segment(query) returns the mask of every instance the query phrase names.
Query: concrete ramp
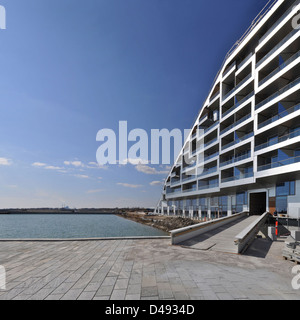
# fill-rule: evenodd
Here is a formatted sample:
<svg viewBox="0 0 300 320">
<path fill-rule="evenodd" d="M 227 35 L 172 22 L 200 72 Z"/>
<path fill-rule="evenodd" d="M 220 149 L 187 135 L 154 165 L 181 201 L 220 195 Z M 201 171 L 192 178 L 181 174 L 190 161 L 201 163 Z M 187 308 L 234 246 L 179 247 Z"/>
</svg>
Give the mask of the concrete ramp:
<svg viewBox="0 0 300 320">
<path fill-rule="evenodd" d="M 230 253 L 237 253 L 237 246 L 234 241 L 236 236 L 257 220 L 257 216 L 245 216 L 234 221 L 230 222 L 225 225 L 218 227 L 214 230 L 208 231 L 192 238 L 184 241 L 180 243 L 180 245 L 199 250 L 207 250 L 223 252 Z"/>
</svg>

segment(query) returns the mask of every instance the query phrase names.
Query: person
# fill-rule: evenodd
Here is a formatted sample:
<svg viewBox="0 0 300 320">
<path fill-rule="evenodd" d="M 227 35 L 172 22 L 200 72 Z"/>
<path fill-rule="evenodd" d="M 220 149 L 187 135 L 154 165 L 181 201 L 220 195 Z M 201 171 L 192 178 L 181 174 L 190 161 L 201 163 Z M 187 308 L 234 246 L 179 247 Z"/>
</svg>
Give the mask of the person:
<svg viewBox="0 0 300 320">
<path fill-rule="evenodd" d="M 276 208 L 273 215 L 276 216 L 277 216 L 277 211 Z"/>
</svg>

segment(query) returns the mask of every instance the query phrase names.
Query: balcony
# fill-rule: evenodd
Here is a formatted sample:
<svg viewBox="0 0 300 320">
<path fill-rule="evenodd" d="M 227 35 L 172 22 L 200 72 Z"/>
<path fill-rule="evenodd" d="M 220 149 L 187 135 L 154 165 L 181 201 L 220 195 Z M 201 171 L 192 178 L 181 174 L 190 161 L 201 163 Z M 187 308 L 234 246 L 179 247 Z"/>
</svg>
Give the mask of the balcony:
<svg viewBox="0 0 300 320">
<path fill-rule="evenodd" d="M 224 94 L 223 101 L 225 100 L 232 94 L 236 91 L 244 84 L 250 79 L 251 79 L 252 75 L 251 73 L 247 76 L 236 86 L 225 95 Z"/>
<path fill-rule="evenodd" d="M 229 160 L 221 162 L 220 163 L 220 168 L 228 165 L 231 164 L 247 159 L 249 159 L 251 156 L 251 150 L 249 150 L 245 152 L 246 153 L 242 155 L 237 157 L 233 157 Z"/>
<path fill-rule="evenodd" d="M 189 175 L 191 176 L 182 177 L 182 184 L 186 183 L 197 178 L 197 176 L 195 175 Z"/>
<path fill-rule="evenodd" d="M 284 87 L 277 91 L 273 94 L 256 105 L 255 110 L 257 110 L 263 106 L 264 105 L 268 103 L 272 100 L 276 98 L 287 91 L 299 84 L 300 84 L 300 77 L 290 83 Z"/>
<path fill-rule="evenodd" d="M 194 161 L 189 165 L 185 166 L 182 170 L 182 174 L 183 173 L 187 171 L 196 167 L 197 162 L 195 161 Z"/>
<path fill-rule="evenodd" d="M 250 178 L 254 176 L 254 173 L 253 172 L 249 173 L 241 174 L 237 176 L 228 177 L 221 180 L 222 183 L 225 183 L 233 181 L 245 179 Z"/>
<path fill-rule="evenodd" d="M 300 104 L 297 104 L 297 105 L 290 108 L 282 112 L 277 115 L 270 118 L 271 119 L 266 120 L 258 125 L 258 129 L 260 129 L 272 123 L 289 115 L 299 110 L 300 110 Z"/>
<path fill-rule="evenodd" d="M 254 136 L 254 134 L 255 133 L 251 132 L 247 134 L 242 137 L 231 142 L 221 147 L 222 151 L 237 144 Z"/>
<path fill-rule="evenodd" d="M 193 192 L 197 191 L 197 186 L 195 185 L 194 187 L 185 189 L 184 188 L 183 193 L 185 193 Z"/>
<path fill-rule="evenodd" d="M 179 189 L 167 189 L 166 192 L 167 195 L 173 195 L 182 193 L 182 192 L 181 188 L 177 188 Z"/>
<path fill-rule="evenodd" d="M 220 136 L 221 135 L 227 132 L 233 128 L 237 126 L 248 119 L 251 118 L 251 113 L 243 117 L 229 126 L 224 129 L 220 132 Z"/>
<path fill-rule="evenodd" d="M 227 68 L 224 72 L 223 75 L 223 80 L 228 74 L 229 76 L 229 73 L 234 71 L 236 68 L 236 61 L 235 61 L 228 67 Z"/>
<path fill-rule="evenodd" d="M 238 71 L 251 59 L 253 55 L 252 52 L 245 58 L 245 59 L 240 62 L 237 68 Z"/>
<path fill-rule="evenodd" d="M 300 136 L 300 129 L 285 135 L 284 135 L 280 137 L 275 137 L 271 139 L 265 143 L 262 144 L 255 147 L 255 151 L 258 151 L 266 148 L 277 144 L 294 138 Z"/>
<path fill-rule="evenodd" d="M 209 168 L 204 168 L 202 173 L 198 175 L 199 178 L 207 175 L 210 174 L 217 172 L 217 168 L 218 169 L 216 165 L 215 167 Z"/>
<path fill-rule="evenodd" d="M 213 184 L 200 186 L 199 185 L 198 190 L 203 190 L 217 188 L 219 187 L 219 183 L 215 183 Z"/>
<path fill-rule="evenodd" d="M 259 166 L 257 170 L 258 170 L 258 172 L 271 169 L 280 167 L 288 165 L 295 164 L 300 162 L 300 156 L 296 156 L 298 157 L 295 157 L 280 161 L 267 164 Z"/>
<path fill-rule="evenodd" d="M 281 17 L 281 18 L 277 20 L 269 30 L 260 38 L 259 43 L 259 44 L 263 42 L 279 25 L 279 24 L 283 22 L 286 17 L 293 11 L 296 4 L 294 3 Z"/>
<path fill-rule="evenodd" d="M 260 60 L 257 62 L 256 67 L 257 68 L 264 62 L 273 54 L 282 46 L 295 35 L 296 35 L 298 31 L 299 33 L 299 29 L 294 29 L 285 37 L 271 50 Z"/>
<path fill-rule="evenodd" d="M 214 123 L 210 126 L 204 130 L 204 133 L 206 133 L 217 126 L 219 123 L 218 121 Z"/>
<path fill-rule="evenodd" d="M 220 91 L 218 91 L 218 92 L 211 96 L 211 97 L 209 101 L 210 103 L 214 101 L 220 94 Z"/>
<path fill-rule="evenodd" d="M 204 162 L 205 162 L 219 155 L 219 152 L 215 152 L 215 153 L 208 155 L 204 157 Z"/>
<path fill-rule="evenodd" d="M 254 91 L 253 91 L 236 103 L 229 109 L 223 113 L 222 118 L 223 118 L 233 111 L 249 99 L 254 96 Z"/>
<path fill-rule="evenodd" d="M 300 57 L 300 50 L 290 58 L 283 63 L 268 75 L 263 79 L 259 82 L 258 86 L 260 86 L 267 82 L 269 80 L 274 76 L 287 67 L 294 61 L 298 58 Z"/>
</svg>

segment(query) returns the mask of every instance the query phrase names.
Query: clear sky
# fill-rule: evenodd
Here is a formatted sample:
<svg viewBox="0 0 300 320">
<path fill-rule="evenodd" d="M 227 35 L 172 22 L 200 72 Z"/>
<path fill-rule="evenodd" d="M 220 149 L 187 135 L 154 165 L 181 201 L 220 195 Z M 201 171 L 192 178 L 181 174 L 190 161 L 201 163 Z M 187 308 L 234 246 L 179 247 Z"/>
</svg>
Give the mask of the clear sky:
<svg viewBox="0 0 300 320">
<path fill-rule="evenodd" d="M 100 144 L 95 138 L 99 129 L 108 128 L 118 131 L 119 121 L 128 120 L 128 130 L 142 128 L 148 132 L 152 129 L 190 129 L 227 52 L 248 27 L 253 19 L 268 1 L 266 0 L 216 0 L 212 1 L 198 0 L 0 0 L 0 4 L 6 8 L 7 20 L 7 30 L 0 30 L 0 188 L 0 208 L 33 207 L 60 207 L 64 204 L 73 207 L 155 206 L 160 198 L 162 183 L 170 168 L 164 165 L 124 166 L 115 165 L 100 167 L 96 166 L 96 151 Z"/>
</svg>

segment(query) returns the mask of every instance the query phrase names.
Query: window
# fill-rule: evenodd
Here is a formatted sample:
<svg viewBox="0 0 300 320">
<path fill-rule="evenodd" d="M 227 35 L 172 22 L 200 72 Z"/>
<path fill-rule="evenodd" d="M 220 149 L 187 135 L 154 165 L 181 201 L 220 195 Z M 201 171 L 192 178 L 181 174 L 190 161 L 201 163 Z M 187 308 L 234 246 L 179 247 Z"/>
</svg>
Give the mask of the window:
<svg viewBox="0 0 300 320">
<path fill-rule="evenodd" d="M 235 211 L 238 213 L 243 211 L 244 209 L 244 205 L 247 205 L 248 203 L 248 192 L 244 192 L 240 193 L 237 193 L 236 196 L 236 206 Z"/>
<path fill-rule="evenodd" d="M 276 186 L 276 196 L 282 196 L 295 195 L 295 181 L 287 181 L 289 182 L 278 183 Z"/>
<path fill-rule="evenodd" d="M 295 190 L 295 181 L 291 181 L 290 184 L 290 195 L 296 195 Z"/>
<path fill-rule="evenodd" d="M 241 193 L 237 193 L 236 196 L 236 204 L 239 205 L 247 205 L 248 203 L 248 194 L 247 192 L 243 192 Z"/>
<path fill-rule="evenodd" d="M 278 213 L 282 214 L 286 214 L 287 212 L 287 196 L 277 196 L 276 199 L 276 209 Z"/>
<path fill-rule="evenodd" d="M 217 207 L 218 205 L 218 197 L 212 197 L 211 200 L 211 207 Z"/>
<path fill-rule="evenodd" d="M 228 206 L 228 197 L 226 196 L 223 196 L 219 197 L 219 211 L 222 217 L 227 216 Z"/>
</svg>

